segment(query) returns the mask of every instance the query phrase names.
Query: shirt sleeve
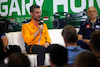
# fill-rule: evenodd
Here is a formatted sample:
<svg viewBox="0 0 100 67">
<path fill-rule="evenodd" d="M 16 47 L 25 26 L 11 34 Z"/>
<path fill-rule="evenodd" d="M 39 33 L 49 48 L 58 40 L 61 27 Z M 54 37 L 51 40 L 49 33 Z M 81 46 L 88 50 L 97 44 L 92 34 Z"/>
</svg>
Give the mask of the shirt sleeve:
<svg viewBox="0 0 100 67">
<path fill-rule="evenodd" d="M 51 39 L 49 35 L 47 25 L 45 23 L 46 35 L 45 33 L 46 37 L 46 42 L 49 42 L 51 45 Z"/>
<path fill-rule="evenodd" d="M 25 43 L 29 44 L 31 42 L 35 39 L 32 33 L 31 35 L 30 32 L 26 24 L 23 24 L 22 29 L 22 35 L 24 39 Z"/>
<path fill-rule="evenodd" d="M 83 35 L 83 23 L 81 23 L 78 34 Z"/>
</svg>

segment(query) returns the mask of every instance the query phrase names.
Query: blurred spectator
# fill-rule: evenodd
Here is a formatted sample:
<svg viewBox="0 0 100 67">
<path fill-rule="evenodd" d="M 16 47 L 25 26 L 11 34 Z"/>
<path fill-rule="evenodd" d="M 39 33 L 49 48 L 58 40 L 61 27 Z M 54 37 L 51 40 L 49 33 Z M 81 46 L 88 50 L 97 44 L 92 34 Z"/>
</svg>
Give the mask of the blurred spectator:
<svg viewBox="0 0 100 67">
<path fill-rule="evenodd" d="M 8 63 L 8 67 L 30 67 L 30 62 L 28 58 L 25 54 L 19 53 L 13 53 L 9 56 Z"/>
<path fill-rule="evenodd" d="M 50 52 L 50 61 L 51 67 L 66 67 L 67 65 L 67 60 L 68 62 L 67 55 L 67 49 L 66 49 L 63 47 L 59 45 L 56 45 L 57 46 L 53 46 L 51 51 Z M 54 45 L 56 44 L 52 44 Z"/>
<path fill-rule="evenodd" d="M 91 47 L 92 53 L 96 56 L 98 60 L 97 67 L 100 67 L 100 31 L 94 31 L 91 36 Z"/>
<path fill-rule="evenodd" d="M 8 57 L 11 53 L 16 52 L 20 52 L 21 54 L 21 48 L 17 45 L 8 45 L 8 40 L 4 31 L 1 25 L 0 26 L 0 63 L 1 65 L 5 63 L 4 62 L 5 57 Z"/>
<path fill-rule="evenodd" d="M 78 38 L 76 30 L 73 26 L 69 25 L 68 25 L 63 29 L 62 34 L 62 35 L 64 39 L 66 47 L 67 50 L 68 48 L 68 65 L 73 65 L 74 63 L 74 59 L 75 61 L 76 56 L 82 52 L 87 52 L 88 50 L 83 49 L 79 46 L 77 46 L 77 40 Z"/>
<path fill-rule="evenodd" d="M 73 67 L 96 67 L 97 59 L 92 53 L 88 52 L 83 52 L 81 53 L 77 56 L 75 60 L 75 65 L 74 63 Z"/>
</svg>

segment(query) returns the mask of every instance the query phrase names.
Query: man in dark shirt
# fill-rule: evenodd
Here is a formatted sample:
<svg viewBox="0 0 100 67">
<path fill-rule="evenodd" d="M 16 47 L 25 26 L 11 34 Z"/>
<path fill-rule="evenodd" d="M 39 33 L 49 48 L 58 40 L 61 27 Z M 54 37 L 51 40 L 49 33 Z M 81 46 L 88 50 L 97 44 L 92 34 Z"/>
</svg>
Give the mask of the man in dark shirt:
<svg viewBox="0 0 100 67">
<path fill-rule="evenodd" d="M 5 57 L 5 52 L 6 52 L 8 51 L 3 48 L 6 48 L 7 44 L 8 46 L 8 41 L 6 36 L 4 32 L 1 27 L 0 25 L 0 63 L 3 63 L 3 61 Z"/>
<path fill-rule="evenodd" d="M 21 48 L 17 45 L 8 45 L 8 40 L 5 33 L 0 25 L 0 64 L 4 63 L 4 58 L 9 56 L 11 53 L 16 52 L 20 52 L 21 54 Z"/>
<path fill-rule="evenodd" d="M 90 50 L 89 45 L 90 47 L 90 35 L 91 35 L 93 31 L 98 30 L 100 30 L 100 23 L 99 18 L 97 18 L 98 13 L 95 7 L 89 7 L 87 11 L 87 16 L 88 14 L 89 19 L 82 23 L 81 23 L 79 32 L 78 33 L 78 38 L 79 42 L 78 40 L 78 46 L 79 44 L 82 48 Z"/>
</svg>

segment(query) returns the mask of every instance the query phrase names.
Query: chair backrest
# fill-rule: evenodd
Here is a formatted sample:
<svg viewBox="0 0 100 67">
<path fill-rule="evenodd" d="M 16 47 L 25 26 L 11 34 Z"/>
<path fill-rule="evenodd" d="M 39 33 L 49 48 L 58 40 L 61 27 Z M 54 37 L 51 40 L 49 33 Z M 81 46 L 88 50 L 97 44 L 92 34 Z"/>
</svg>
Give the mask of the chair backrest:
<svg viewBox="0 0 100 67">
<path fill-rule="evenodd" d="M 22 32 L 20 31 L 18 32 L 14 32 L 6 33 L 8 40 L 8 44 L 11 45 L 19 45 L 21 47 L 22 53 L 26 53 L 25 48 L 25 43 L 22 36 Z M 65 47 L 65 45 L 62 35 L 61 36 L 62 29 L 48 29 L 48 32 L 51 39 L 51 44 L 57 44 L 55 43 L 60 44 L 62 44 L 60 45 Z M 76 28 L 77 31 L 80 29 Z"/>
</svg>

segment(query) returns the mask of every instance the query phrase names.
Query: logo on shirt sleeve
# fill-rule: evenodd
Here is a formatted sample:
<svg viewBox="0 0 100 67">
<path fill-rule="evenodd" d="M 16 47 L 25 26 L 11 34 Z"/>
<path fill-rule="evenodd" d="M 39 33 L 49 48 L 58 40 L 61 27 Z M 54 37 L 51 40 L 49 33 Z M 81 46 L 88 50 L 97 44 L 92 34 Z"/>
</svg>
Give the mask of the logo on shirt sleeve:
<svg viewBox="0 0 100 67">
<path fill-rule="evenodd" d="M 86 24 L 86 28 L 90 28 L 90 27 L 89 23 L 87 26 Z"/>
<path fill-rule="evenodd" d="M 94 30 L 99 30 L 100 32 L 100 25 L 96 25 L 95 27 L 96 29 Z"/>
</svg>

